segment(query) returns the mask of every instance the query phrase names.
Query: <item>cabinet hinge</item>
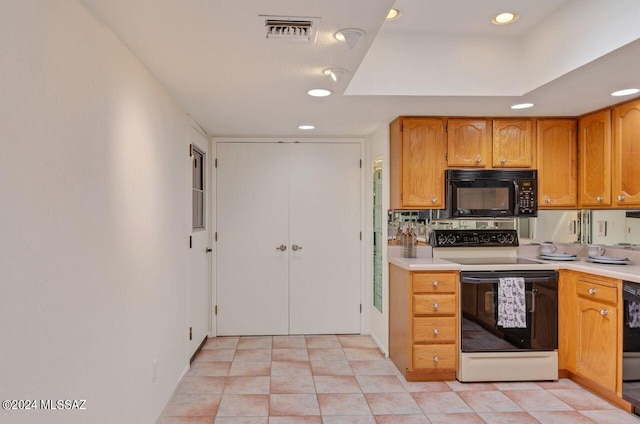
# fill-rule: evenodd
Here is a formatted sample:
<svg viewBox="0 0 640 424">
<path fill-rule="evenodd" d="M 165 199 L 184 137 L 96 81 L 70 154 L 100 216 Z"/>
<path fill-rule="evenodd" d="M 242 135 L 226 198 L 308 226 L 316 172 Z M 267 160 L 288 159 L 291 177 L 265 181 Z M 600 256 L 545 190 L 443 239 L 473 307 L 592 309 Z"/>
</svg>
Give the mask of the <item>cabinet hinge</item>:
<svg viewBox="0 0 640 424">
<path fill-rule="evenodd" d="M 448 161 L 448 153 L 445 153 L 445 161 Z"/>
<path fill-rule="evenodd" d="M 215 305 L 214 310 L 214 315 L 217 315 L 218 313 L 218 307 L 219 306 Z"/>
<path fill-rule="evenodd" d="M 191 250 L 192 246 L 192 236 L 189 236 L 189 247 Z"/>
<path fill-rule="evenodd" d="M 217 168 L 218 166 L 218 162 L 217 158 L 215 158 L 214 163 L 214 167 Z"/>
<path fill-rule="evenodd" d="M 192 157 L 193 155 L 193 144 L 189 144 L 189 156 Z"/>
<path fill-rule="evenodd" d="M 400 199 L 403 200 L 403 193 L 400 193 Z"/>
<path fill-rule="evenodd" d="M 362 239 L 362 231 L 360 231 L 359 238 L 361 241 Z"/>
<path fill-rule="evenodd" d="M 402 122 L 400 125 L 400 131 L 403 132 L 403 128 L 404 126 Z"/>
<path fill-rule="evenodd" d="M 189 327 L 189 340 L 192 340 L 192 327 Z"/>
<path fill-rule="evenodd" d="M 362 158 L 361 160 L 360 158 L 359 163 L 360 168 L 362 168 Z"/>
<path fill-rule="evenodd" d="M 217 232 L 215 232 L 214 237 L 214 241 L 218 242 L 217 241 L 218 239 L 218 235 Z"/>
<path fill-rule="evenodd" d="M 362 313 L 362 304 L 360 304 L 359 307 L 360 313 Z"/>
</svg>

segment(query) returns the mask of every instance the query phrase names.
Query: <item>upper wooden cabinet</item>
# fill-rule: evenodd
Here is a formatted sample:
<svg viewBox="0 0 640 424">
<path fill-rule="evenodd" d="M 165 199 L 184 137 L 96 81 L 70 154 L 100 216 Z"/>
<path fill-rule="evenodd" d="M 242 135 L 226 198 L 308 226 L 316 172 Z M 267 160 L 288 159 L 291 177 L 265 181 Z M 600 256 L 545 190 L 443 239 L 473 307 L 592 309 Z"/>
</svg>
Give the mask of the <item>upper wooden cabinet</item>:
<svg viewBox="0 0 640 424">
<path fill-rule="evenodd" d="M 531 119 L 495 119 L 493 122 L 493 141 L 492 166 L 496 168 L 535 168 L 535 149 L 533 145 L 533 124 Z"/>
<path fill-rule="evenodd" d="M 572 119 L 539 119 L 536 124 L 538 179 L 538 209 L 574 208 L 577 206 L 577 146 L 576 121 Z"/>
<path fill-rule="evenodd" d="M 618 207 L 640 207 L 640 99 L 613 108 L 613 164 L 612 168 L 613 192 L 613 206 Z"/>
<path fill-rule="evenodd" d="M 449 167 L 491 167 L 491 120 L 479 119 L 449 119 L 447 125 L 448 148 L 447 161 Z"/>
<path fill-rule="evenodd" d="M 582 117 L 579 122 L 579 173 L 578 193 L 579 207 L 609 207 L 611 203 L 611 153 L 612 149 L 611 136 L 611 110 L 604 110 Z"/>
<path fill-rule="evenodd" d="M 444 208 L 444 173 L 446 166 L 447 141 L 445 135 L 445 120 L 440 118 L 410 118 L 400 117 L 390 123 L 390 201 L 392 209 L 439 209 Z"/>
</svg>

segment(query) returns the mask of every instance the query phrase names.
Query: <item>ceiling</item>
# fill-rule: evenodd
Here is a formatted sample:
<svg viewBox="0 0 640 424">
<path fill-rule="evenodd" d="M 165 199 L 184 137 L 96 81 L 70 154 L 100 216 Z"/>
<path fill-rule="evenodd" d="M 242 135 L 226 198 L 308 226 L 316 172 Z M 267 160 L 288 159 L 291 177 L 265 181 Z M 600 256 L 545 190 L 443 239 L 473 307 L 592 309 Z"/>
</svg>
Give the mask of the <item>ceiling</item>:
<svg viewBox="0 0 640 424">
<path fill-rule="evenodd" d="M 640 19 L 640 3 L 635 0 L 445 0 L 333 0 L 311 1 L 289 0 L 82 0 L 120 38 L 181 105 L 211 136 L 334 137 L 369 135 L 399 115 L 498 116 L 575 116 L 622 101 L 609 95 L 615 88 L 640 87 L 640 32 L 635 23 Z M 266 38 L 262 15 L 320 17 L 317 37 L 314 43 Z M 332 35 L 342 28 L 359 28 L 367 33 L 352 50 Z M 489 23 L 493 15 L 506 10 L 518 12 L 521 18 L 511 25 L 496 26 Z M 347 68 L 348 73 L 336 83 L 321 73 L 323 69 L 331 67 Z M 329 88 L 335 93 L 328 98 L 312 98 L 305 93 L 311 88 Z M 385 16 L 393 5 L 403 12 L 399 19 L 385 23 Z M 513 111 L 508 106 L 524 101 L 536 103 L 533 109 Z M 297 129 L 300 124 L 315 124 L 316 129 L 307 131 Z"/>
</svg>

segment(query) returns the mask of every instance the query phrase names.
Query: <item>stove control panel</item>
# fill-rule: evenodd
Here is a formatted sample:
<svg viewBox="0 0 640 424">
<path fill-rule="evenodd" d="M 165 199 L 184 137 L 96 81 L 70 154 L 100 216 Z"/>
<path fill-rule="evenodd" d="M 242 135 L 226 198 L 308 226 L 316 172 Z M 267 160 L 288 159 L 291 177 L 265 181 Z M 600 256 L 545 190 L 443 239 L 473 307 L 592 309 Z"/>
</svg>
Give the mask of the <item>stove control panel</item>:
<svg viewBox="0 0 640 424">
<path fill-rule="evenodd" d="M 433 247 L 475 247 L 496 246 L 515 247 L 519 245 L 518 240 L 517 230 L 499 229 L 491 229 L 487 230 L 434 230 L 431 232 L 430 243 Z"/>
</svg>

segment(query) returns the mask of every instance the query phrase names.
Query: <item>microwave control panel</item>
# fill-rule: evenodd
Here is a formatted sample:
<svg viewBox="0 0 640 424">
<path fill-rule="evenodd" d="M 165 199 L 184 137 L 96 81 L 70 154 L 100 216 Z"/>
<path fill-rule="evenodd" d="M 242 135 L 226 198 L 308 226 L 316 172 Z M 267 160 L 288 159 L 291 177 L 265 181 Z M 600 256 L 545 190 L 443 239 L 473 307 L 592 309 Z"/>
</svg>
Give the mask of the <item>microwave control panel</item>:
<svg viewBox="0 0 640 424">
<path fill-rule="evenodd" d="M 535 181 L 529 180 L 521 180 L 516 182 L 519 190 L 518 193 L 518 211 L 517 215 L 523 217 L 530 216 L 534 217 L 537 215 L 536 194 Z"/>
</svg>

